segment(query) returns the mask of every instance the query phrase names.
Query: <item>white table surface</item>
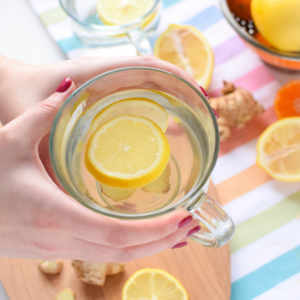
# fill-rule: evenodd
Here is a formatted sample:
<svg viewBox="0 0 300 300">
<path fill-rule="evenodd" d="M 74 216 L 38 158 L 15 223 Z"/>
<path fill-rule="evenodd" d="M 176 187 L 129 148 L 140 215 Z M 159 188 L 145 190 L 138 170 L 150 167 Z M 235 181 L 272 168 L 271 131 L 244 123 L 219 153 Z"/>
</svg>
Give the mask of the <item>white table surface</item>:
<svg viewBox="0 0 300 300">
<path fill-rule="evenodd" d="M 8 57 L 30 64 L 45 64 L 65 60 L 66 57 L 49 35 L 36 15 L 32 10 L 30 6 L 26 0 L 0 0 L 0 53 Z M 280 83 L 284 83 L 296 78 L 300 79 L 300 74 L 289 74 L 283 73 L 270 69 L 270 70 Z M 9 300 L 2 286 L 0 281 L 0 300 Z M 206 0 L 213 2 L 216 0 Z"/>
</svg>

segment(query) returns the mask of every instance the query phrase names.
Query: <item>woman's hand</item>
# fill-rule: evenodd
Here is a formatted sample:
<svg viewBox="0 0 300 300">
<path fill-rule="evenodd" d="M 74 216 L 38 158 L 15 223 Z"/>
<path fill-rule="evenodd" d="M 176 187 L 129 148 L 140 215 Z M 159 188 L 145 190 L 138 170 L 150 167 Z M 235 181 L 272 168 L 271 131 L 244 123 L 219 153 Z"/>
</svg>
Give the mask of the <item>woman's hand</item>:
<svg viewBox="0 0 300 300">
<path fill-rule="evenodd" d="M 125 57 L 102 58 L 94 57 L 89 57 L 65 61 L 46 65 L 36 66 L 28 65 L 0 56 L 0 119 L 3 125 L 9 122 L 44 99 L 50 96 L 53 91 L 64 78 L 70 77 L 78 88 L 86 82 L 96 76 L 105 72 L 115 69 L 127 67 L 150 67 L 164 70 L 177 75 L 187 80 L 198 88 L 197 84 L 194 80 L 187 72 L 176 66 L 167 62 L 158 59 L 153 56 Z"/>
<path fill-rule="evenodd" d="M 161 69 L 175 74 L 184 78 L 191 83 L 198 87 L 197 83 L 194 80 L 188 73 L 176 66 L 167 62 L 158 59 L 153 56 L 127 57 L 102 58 L 92 57 L 83 58 L 65 61 L 47 65 L 36 66 L 28 65 L 0 56 L 0 119 L 3 125 L 13 120 L 27 110 L 38 104 L 43 99 L 48 98 L 58 85 L 64 78 L 69 77 L 73 80 L 76 86 L 79 87 L 86 82 L 99 74 L 115 69 L 126 67 L 149 67 Z M 51 165 L 49 154 L 49 136 L 46 136 L 41 142 L 39 148 L 39 152 L 41 160 L 47 172 L 56 184 L 59 185 Z M 175 126 L 170 126 L 168 133 L 174 135 L 180 135 L 181 131 L 177 124 L 171 120 L 170 124 Z"/>
<path fill-rule="evenodd" d="M 66 79 L 60 86 L 60 90 L 21 115 L 0 130 L 0 256 L 24 258 L 39 258 L 44 260 L 65 259 L 75 259 L 94 262 L 121 261 L 128 261 L 154 254 L 177 244 L 181 246 L 186 245 L 186 238 L 190 231 L 199 224 L 186 211 L 180 210 L 155 219 L 139 221 L 124 221 L 108 218 L 97 214 L 82 206 L 59 189 L 49 177 L 39 157 L 38 148 L 40 142 L 49 132 L 55 116 L 60 106 L 75 89 L 75 85 L 70 79 Z M 38 87 L 34 81 L 31 86 L 32 91 Z M 15 89 L 18 89 L 18 81 L 15 81 Z"/>
</svg>

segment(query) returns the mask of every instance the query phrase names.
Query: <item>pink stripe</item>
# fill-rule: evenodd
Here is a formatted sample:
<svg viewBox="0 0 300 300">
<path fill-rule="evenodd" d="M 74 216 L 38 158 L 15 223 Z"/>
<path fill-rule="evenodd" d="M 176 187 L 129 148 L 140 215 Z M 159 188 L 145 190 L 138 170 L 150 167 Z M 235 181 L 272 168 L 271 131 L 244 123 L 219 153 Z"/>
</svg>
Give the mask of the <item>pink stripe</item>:
<svg viewBox="0 0 300 300">
<path fill-rule="evenodd" d="M 240 129 L 232 128 L 231 135 L 232 133 L 231 139 L 225 142 L 221 142 L 220 145 L 219 157 L 247 143 L 260 136 L 263 131 L 271 124 L 278 120 L 275 114 L 273 107 L 269 107 L 264 113 L 257 117 L 251 120 L 246 124 L 244 128 Z"/>
<path fill-rule="evenodd" d="M 239 55 L 242 52 L 247 49 L 247 48 L 239 36 L 233 36 L 235 37 L 231 38 L 222 44 L 218 46 L 213 49 L 215 60 L 214 66 L 216 67 L 217 66 L 229 60 L 235 56 Z"/>
<path fill-rule="evenodd" d="M 245 75 L 235 80 L 234 83 L 236 86 L 240 86 L 247 90 L 251 92 L 253 92 L 261 88 L 269 83 L 274 80 L 274 77 L 264 65 L 262 65 L 251 71 Z M 216 97 L 221 95 L 221 88 L 220 88 L 208 93 L 212 97 Z"/>
</svg>

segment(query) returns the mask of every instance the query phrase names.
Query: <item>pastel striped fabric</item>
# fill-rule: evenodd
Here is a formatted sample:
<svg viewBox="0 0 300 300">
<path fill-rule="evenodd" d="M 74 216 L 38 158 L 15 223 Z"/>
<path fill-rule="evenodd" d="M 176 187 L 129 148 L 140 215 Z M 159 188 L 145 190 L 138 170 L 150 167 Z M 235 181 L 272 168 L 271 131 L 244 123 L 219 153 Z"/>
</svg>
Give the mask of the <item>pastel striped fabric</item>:
<svg viewBox="0 0 300 300">
<path fill-rule="evenodd" d="M 231 260 L 232 300 L 246 300 L 250 299 L 263 300 L 293 300 L 300 299 L 300 184 L 280 182 L 272 179 L 262 170 L 255 163 L 257 139 L 264 129 L 276 119 L 273 109 L 273 101 L 279 85 L 255 54 L 250 51 L 227 23 L 219 10 L 212 0 L 163 0 L 164 8 L 162 18 L 156 36 L 166 29 L 170 23 L 185 24 L 193 25 L 202 31 L 212 47 L 215 55 L 215 66 L 212 80 L 209 91 L 212 96 L 219 95 L 223 79 L 230 81 L 252 92 L 254 96 L 265 108 L 266 112 L 254 120 L 250 121 L 244 129 L 233 131 L 232 141 L 221 143 L 220 155 L 215 169 L 212 175 L 212 179 L 217 189 L 219 197 L 236 224 L 236 232 L 230 244 L 231 248 Z M 30 0 L 31 4 L 52 37 L 69 58 L 73 58 L 92 55 L 112 56 L 117 55 L 135 55 L 135 49 L 130 45 L 125 45 L 117 53 L 112 50 L 86 49 L 72 32 L 68 19 L 60 7 L 57 0 Z"/>
</svg>

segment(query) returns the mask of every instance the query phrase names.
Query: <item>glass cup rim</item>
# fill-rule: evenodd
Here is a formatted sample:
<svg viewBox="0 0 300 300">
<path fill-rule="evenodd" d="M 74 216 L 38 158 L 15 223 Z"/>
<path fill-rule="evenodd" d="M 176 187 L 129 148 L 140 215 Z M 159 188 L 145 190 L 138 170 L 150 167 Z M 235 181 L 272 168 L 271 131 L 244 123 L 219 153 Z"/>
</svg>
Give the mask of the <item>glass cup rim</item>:
<svg viewBox="0 0 300 300">
<path fill-rule="evenodd" d="M 101 31 L 108 32 L 116 30 L 122 30 L 127 31 L 136 26 L 145 18 L 154 12 L 161 0 L 155 0 L 155 2 L 150 10 L 145 14 L 141 17 L 130 23 L 121 25 L 92 25 L 88 23 L 81 21 L 68 11 L 68 9 L 64 6 L 63 1 L 64 0 L 59 0 L 60 5 L 66 14 L 73 20 L 77 23 L 86 28 Z"/>
<path fill-rule="evenodd" d="M 49 150 L 51 162 L 54 172 L 60 183 L 70 196 L 87 208 L 105 216 L 114 218 L 131 220 L 136 219 L 144 219 L 163 215 L 183 206 L 182 204 L 189 198 L 188 204 L 192 203 L 201 193 L 202 188 L 208 180 L 215 166 L 218 157 L 220 140 L 217 120 L 213 111 L 205 96 L 193 85 L 184 79 L 172 73 L 167 71 L 149 67 L 127 67 L 111 70 L 103 73 L 91 79 L 75 90 L 66 100 L 62 105 L 56 115 L 51 128 L 49 140 Z M 68 185 L 63 181 L 65 181 L 59 170 L 60 168 L 55 158 L 55 151 L 54 142 L 56 130 L 63 112 L 68 105 L 76 96 L 93 83 L 110 75 L 126 71 L 132 71 L 137 70 L 152 71 L 162 73 L 166 75 L 171 76 L 182 82 L 194 91 L 201 99 L 210 114 L 215 133 L 215 147 L 213 156 L 209 167 L 199 183 L 178 201 L 172 206 L 155 211 L 151 211 L 146 213 L 134 214 L 122 214 L 112 211 L 105 212 L 94 207 L 87 202 L 79 199 Z"/>
</svg>

